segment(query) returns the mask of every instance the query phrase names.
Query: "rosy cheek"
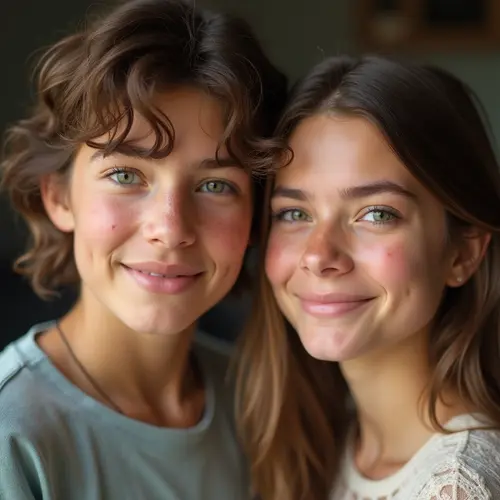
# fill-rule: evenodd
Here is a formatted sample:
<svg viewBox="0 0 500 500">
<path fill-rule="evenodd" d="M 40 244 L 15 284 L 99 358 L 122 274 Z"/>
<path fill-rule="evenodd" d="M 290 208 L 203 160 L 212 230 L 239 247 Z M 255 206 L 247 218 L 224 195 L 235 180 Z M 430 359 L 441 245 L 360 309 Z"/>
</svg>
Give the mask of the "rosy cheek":
<svg viewBox="0 0 500 500">
<path fill-rule="evenodd" d="M 282 285 L 286 283 L 300 266 L 300 261 L 301 253 L 297 246 L 288 241 L 284 236 L 272 231 L 268 243 L 266 251 L 265 270 L 270 282 L 274 285 Z"/>
<path fill-rule="evenodd" d="M 124 203 L 119 199 L 101 198 L 95 197 L 89 204 L 80 218 L 77 229 L 84 234 L 87 241 L 93 244 L 110 244 L 118 238 L 123 237 L 130 232 L 134 225 L 135 215 L 133 206 Z"/>
<path fill-rule="evenodd" d="M 392 242 L 394 243 L 373 246 L 368 249 L 365 249 L 360 257 L 360 261 L 374 279 L 385 288 L 390 288 L 396 285 L 407 286 L 413 281 L 418 273 L 419 266 L 414 257 L 415 251 L 403 242 Z"/>
<path fill-rule="evenodd" d="M 249 224 L 246 228 L 244 224 L 229 224 L 219 223 L 214 230 L 214 235 L 216 235 L 216 240 L 221 248 L 224 248 L 225 252 L 234 257 L 241 255 L 245 250 L 249 243 Z"/>
<path fill-rule="evenodd" d="M 220 253 L 226 255 L 229 260 L 237 260 L 241 259 L 249 243 L 250 236 L 251 216 L 250 208 L 223 213 L 206 212 L 208 216 L 203 218 L 199 223 L 204 235 L 203 239 L 208 238 L 214 248 L 217 248 Z"/>
</svg>

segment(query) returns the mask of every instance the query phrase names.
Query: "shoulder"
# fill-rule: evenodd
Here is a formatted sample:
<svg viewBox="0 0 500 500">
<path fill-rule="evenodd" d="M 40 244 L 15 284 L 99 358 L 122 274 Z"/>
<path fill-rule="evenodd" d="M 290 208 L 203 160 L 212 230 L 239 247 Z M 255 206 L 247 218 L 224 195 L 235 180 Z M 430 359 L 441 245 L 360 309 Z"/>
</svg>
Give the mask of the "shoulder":
<svg viewBox="0 0 500 500">
<path fill-rule="evenodd" d="M 25 335 L 9 345 L 0 353 L 0 433 L 3 446 L 20 439 L 29 440 L 35 443 L 50 436 L 52 432 L 56 432 L 60 422 L 61 399 L 55 385 L 45 376 L 48 361 L 45 355 L 37 346 L 34 339 L 34 333 L 43 325 L 38 325 L 32 329 Z"/>
<path fill-rule="evenodd" d="M 24 347 L 30 344 L 30 340 L 28 336 L 24 336 L 6 347 L 0 354 L 0 427 L 2 428 L 17 414 L 21 414 L 30 409 L 31 404 L 37 400 L 38 388 L 38 380 L 35 374 L 40 360 L 36 359 L 24 350 Z"/>
<path fill-rule="evenodd" d="M 423 500 L 459 499 L 464 500 L 486 500 L 500 497 L 500 458 L 498 450 L 500 450 L 500 430 L 472 429 L 441 436 L 435 441 L 431 457 L 430 453 L 427 461 L 428 467 L 425 480 L 416 499 Z"/>
<path fill-rule="evenodd" d="M 51 395 L 45 388 L 38 375 L 38 368 L 43 358 L 37 356 L 36 350 L 31 351 L 31 332 L 7 346 L 0 354 L 0 498 L 26 499 L 39 497 L 44 480 L 42 472 L 47 462 L 47 455 L 56 445 L 57 437 L 61 430 L 54 415 L 50 400 Z"/>
</svg>

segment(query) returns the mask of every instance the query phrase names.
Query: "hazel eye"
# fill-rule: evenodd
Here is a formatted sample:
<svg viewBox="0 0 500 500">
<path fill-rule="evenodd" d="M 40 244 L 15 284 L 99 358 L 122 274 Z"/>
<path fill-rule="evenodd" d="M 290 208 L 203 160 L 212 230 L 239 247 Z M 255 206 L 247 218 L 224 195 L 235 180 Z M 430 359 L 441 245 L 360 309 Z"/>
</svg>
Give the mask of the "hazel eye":
<svg viewBox="0 0 500 500">
<path fill-rule="evenodd" d="M 218 180 L 211 180 L 202 184 L 199 189 L 200 192 L 214 194 L 225 194 L 234 193 L 235 189 L 228 183 L 224 181 Z"/>
<path fill-rule="evenodd" d="M 132 170 L 122 169 L 114 169 L 112 173 L 108 177 L 114 182 L 119 185 L 126 186 L 141 184 L 142 182 L 138 174 Z"/>
<path fill-rule="evenodd" d="M 374 207 L 365 212 L 365 214 L 359 219 L 369 222 L 373 224 L 385 224 L 390 223 L 394 221 L 399 218 L 397 214 L 387 208 L 382 208 Z"/>
<path fill-rule="evenodd" d="M 275 220 L 287 222 L 291 223 L 296 222 L 307 222 L 311 220 L 311 217 L 304 211 L 300 209 L 295 208 L 293 209 L 289 209 L 283 210 L 274 215 L 273 217 Z"/>
</svg>

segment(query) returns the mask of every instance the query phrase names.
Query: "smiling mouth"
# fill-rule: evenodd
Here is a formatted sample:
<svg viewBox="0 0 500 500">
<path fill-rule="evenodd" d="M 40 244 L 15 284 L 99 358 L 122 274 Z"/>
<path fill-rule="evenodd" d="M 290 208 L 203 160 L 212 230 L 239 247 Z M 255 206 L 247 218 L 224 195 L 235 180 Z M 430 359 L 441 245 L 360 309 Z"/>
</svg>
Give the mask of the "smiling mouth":
<svg viewBox="0 0 500 500">
<path fill-rule="evenodd" d="M 357 310 L 374 300 L 374 297 L 365 299 L 350 301 L 340 301 L 330 302 L 306 300 L 302 299 L 300 301 L 303 310 L 309 314 L 319 317 L 332 318 L 337 318 Z"/>
<path fill-rule="evenodd" d="M 185 278 L 195 277 L 203 274 L 203 272 L 191 267 L 180 265 L 170 265 L 170 266 L 155 264 L 147 264 L 143 265 L 137 264 L 128 264 L 121 263 L 122 267 L 129 271 L 142 274 L 153 277 L 166 279 Z"/>
<path fill-rule="evenodd" d="M 162 274 L 151 272 L 144 271 L 142 270 L 129 268 L 128 266 L 123 266 L 132 271 L 133 271 L 153 277 L 160 278 L 168 279 L 183 278 L 192 278 L 200 275 L 203 273 L 189 274 Z"/>
<path fill-rule="evenodd" d="M 157 294 L 176 295 L 187 291 L 197 283 L 199 279 L 203 276 L 204 272 L 199 272 L 195 273 L 190 271 L 190 274 L 182 274 L 173 270 L 165 274 L 133 268 L 123 264 L 122 267 L 138 286 L 149 293 Z"/>
</svg>

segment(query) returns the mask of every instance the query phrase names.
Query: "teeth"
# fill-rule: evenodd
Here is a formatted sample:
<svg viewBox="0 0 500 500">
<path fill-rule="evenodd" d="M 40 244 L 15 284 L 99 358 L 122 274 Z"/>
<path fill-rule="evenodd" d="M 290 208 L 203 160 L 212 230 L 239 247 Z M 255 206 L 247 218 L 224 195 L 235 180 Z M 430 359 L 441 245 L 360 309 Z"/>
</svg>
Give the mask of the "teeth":
<svg viewBox="0 0 500 500">
<path fill-rule="evenodd" d="M 158 277 L 167 278 L 167 275 L 152 272 L 140 271 L 142 270 L 138 270 L 136 271 L 143 273 L 141 274 L 146 274 L 151 276 L 154 277 Z M 184 276 L 185 275 L 174 275 L 176 276 L 170 275 L 169 278 L 180 278 Z"/>
<path fill-rule="evenodd" d="M 147 274 L 154 277 L 161 277 L 165 278 L 166 277 L 165 275 L 151 272 L 139 271 L 140 272 L 144 274 Z"/>
</svg>

